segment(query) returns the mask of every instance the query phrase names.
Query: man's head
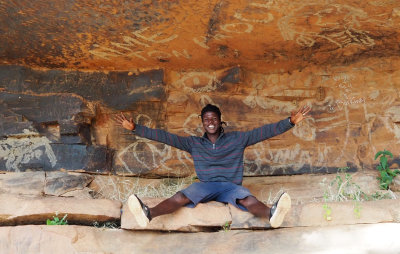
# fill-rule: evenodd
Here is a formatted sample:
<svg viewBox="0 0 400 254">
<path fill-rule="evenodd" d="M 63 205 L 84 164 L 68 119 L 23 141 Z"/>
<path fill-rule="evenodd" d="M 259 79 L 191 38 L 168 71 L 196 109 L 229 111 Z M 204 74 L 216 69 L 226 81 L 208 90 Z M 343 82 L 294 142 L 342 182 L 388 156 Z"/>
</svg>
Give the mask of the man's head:
<svg viewBox="0 0 400 254">
<path fill-rule="evenodd" d="M 216 106 L 211 104 L 207 104 L 201 111 L 201 115 L 202 121 L 206 112 L 212 112 L 216 113 L 220 121 L 221 119 L 221 113 L 220 109 Z"/>
<path fill-rule="evenodd" d="M 216 106 L 215 105 L 207 104 L 201 111 L 201 117 L 204 129 L 209 134 L 219 134 L 223 129 L 221 125 L 221 113 L 220 109 Z"/>
</svg>

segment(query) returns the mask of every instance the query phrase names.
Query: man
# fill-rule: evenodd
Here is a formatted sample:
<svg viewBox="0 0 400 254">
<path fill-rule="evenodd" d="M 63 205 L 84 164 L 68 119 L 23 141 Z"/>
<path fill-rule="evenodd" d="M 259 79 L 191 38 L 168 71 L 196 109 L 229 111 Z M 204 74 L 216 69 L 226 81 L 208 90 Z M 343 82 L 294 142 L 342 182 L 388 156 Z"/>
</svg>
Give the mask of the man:
<svg viewBox="0 0 400 254">
<path fill-rule="evenodd" d="M 192 136 L 182 137 L 162 130 L 149 128 L 134 123 L 131 117 L 129 121 L 123 113 L 114 119 L 124 128 L 131 131 L 139 136 L 167 144 L 190 153 L 193 159 L 196 173 L 200 181 L 193 184 L 151 208 L 147 206 L 135 195 L 131 195 L 128 200 L 128 206 L 141 227 L 146 227 L 153 217 L 171 213 L 183 206 L 194 207 L 199 203 L 213 200 L 225 203 L 229 203 L 240 209 L 247 211 L 258 217 L 269 218 L 271 227 L 275 228 L 280 226 L 291 206 L 291 199 L 287 193 L 283 193 L 275 204 L 270 208 L 253 196 L 248 189 L 242 186 L 243 172 L 243 155 L 246 147 L 280 134 L 287 131 L 307 117 L 311 107 L 301 107 L 297 112 L 293 112 L 290 117 L 273 124 L 268 124 L 247 132 L 231 132 L 225 133 L 222 125 L 220 108 L 208 103 L 201 111 L 201 118 L 205 134 L 201 137 Z"/>
</svg>

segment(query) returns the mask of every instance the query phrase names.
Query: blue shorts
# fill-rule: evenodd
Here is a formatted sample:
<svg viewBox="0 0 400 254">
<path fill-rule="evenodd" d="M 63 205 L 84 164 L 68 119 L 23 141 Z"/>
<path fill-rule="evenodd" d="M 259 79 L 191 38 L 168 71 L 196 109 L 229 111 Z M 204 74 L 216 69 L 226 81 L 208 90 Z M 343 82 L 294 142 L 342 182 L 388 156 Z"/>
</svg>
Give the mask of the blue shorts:
<svg viewBox="0 0 400 254">
<path fill-rule="evenodd" d="M 242 186 L 229 182 L 197 182 L 192 184 L 188 187 L 180 191 L 183 194 L 192 202 L 186 205 L 186 207 L 195 207 L 199 203 L 204 203 L 210 201 L 216 201 L 224 203 L 229 203 L 242 210 L 247 211 L 245 207 L 237 203 L 237 199 L 243 199 L 247 197 L 252 195 L 248 189 Z"/>
</svg>

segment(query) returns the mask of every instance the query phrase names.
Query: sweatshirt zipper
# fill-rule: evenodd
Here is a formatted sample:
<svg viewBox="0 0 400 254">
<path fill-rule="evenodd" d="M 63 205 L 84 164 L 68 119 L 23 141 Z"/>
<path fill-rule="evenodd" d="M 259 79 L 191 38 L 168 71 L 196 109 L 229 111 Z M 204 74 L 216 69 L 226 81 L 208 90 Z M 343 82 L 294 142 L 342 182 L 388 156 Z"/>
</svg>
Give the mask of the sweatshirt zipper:
<svg viewBox="0 0 400 254">
<path fill-rule="evenodd" d="M 208 139 L 203 137 L 202 138 L 206 140 L 208 140 L 206 141 L 212 143 L 212 146 L 213 148 L 211 149 L 215 150 L 216 148 L 215 143 L 213 143 Z M 217 138 L 216 142 L 222 137 L 223 133 Z"/>
</svg>

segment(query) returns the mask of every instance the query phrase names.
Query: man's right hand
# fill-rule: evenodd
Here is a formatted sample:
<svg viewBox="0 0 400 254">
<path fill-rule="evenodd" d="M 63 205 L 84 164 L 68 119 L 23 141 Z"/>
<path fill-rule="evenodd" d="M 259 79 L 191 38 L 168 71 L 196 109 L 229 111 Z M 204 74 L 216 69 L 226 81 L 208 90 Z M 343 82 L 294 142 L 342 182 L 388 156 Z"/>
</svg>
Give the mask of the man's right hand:
<svg viewBox="0 0 400 254">
<path fill-rule="evenodd" d="M 128 120 L 125 115 L 121 112 L 121 114 L 120 115 L 116 115 L 114 119 L 119 125 L 126 129 L 131 131 L 135 130 L 135 123 L 134 123 L 132 118 L 131 118 Z"/>
</svg>

